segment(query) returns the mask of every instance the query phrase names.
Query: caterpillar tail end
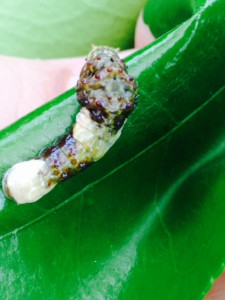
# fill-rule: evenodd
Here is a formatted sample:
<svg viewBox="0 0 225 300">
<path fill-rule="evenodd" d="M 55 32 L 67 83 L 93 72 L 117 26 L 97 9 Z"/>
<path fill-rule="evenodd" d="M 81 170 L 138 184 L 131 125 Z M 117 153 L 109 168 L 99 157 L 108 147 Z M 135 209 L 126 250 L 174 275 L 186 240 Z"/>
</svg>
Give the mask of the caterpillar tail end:
<svg viewBox="0 0 225 300">
<path fill-rule="evenodd" d="M 31 203 L 37 201 L 52 190 L 57 183 L 53 183 L 49 184 L 49 170 L 44 160 L 38 159 L 33 159 L 28 161 L 24 161 L 16 164 L 6 172 L 3 178 L 2 183 L 3 190 L 7 197 L 15 200 L 19 204 Z"/>
</svg>

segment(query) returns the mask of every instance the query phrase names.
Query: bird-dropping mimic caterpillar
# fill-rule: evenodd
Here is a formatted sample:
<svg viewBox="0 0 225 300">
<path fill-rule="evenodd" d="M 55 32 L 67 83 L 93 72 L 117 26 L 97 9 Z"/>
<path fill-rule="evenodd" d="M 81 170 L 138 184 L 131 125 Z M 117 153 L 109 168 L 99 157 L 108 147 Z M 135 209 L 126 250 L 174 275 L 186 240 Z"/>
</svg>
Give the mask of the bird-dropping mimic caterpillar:
<svg viewBox="0 0 225 300">
<path fill-rule="evenodd" d="M 137 98 L 137 85 L 133 77 L 127 74 L 124 60 L 119 58 L 117 49 L 104 46 L 99 47 L 93 46 L 92 50 L 86 58 L 86 62 L 81 71 L 80 76 L 76 88 L 78 101 L 82 107 L 76 118 L 76 122 L 72 128 L 70 134 L 66 135 L 53 146 L 46 149 L 41 153 L 39 157 L 26 161 L 17 163 L 8 170 L 4 176 L 3 181 L 3 189 L 7 197 L 14 199 L 19 204 L 32 202 L 36 201 L 52 190 L 57 183 L 70 177 L 75 173 L 83 170 L 88 166 L 102 157 L 116 141 L 119 137 L 125 121 L 135 106 Z"/>
</svg>

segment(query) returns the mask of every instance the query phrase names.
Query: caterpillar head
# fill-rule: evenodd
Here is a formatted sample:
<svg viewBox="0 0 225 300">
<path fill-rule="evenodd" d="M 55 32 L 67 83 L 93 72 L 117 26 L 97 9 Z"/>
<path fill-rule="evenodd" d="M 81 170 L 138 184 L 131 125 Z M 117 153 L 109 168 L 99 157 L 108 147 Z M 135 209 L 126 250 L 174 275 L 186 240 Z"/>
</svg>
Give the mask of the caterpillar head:
<svg viewBox="0 0 225 300">
<path fill-rule="evenodd" d="M 87 57 L 86 62 L 81 72 L 80 78 L 77 83 L 77 95 L 79 103 L 87 108 L 90 112 L 92 118 L 95 122 L 103 124 L 113 129 L 117 130 L 121 128 L 129 114 L 133 109 L 135 105 L 137 96 L 137 85 L 133 77 L 128 75 L 126 71 L 126 66 L 123 60 L 118 55 L 119 49 L 115 49 L 105 46 L 93 46 L 92 50 Z"/>
</svg>

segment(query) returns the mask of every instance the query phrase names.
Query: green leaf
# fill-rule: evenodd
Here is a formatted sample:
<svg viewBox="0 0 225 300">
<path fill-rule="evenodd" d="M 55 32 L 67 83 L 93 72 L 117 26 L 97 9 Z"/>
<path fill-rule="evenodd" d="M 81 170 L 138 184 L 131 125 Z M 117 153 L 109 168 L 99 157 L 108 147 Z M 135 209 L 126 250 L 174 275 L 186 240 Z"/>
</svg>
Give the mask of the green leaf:
<svg viewBox="0 0 225 300">
<path fill-rule="evenodd" d="M 207 0 L 166 0 L 168 1 L 160 0 L 155 1 L 153 0 L 148 0 L 146 5 L 144 9 L 143 18 L 145 23 L 149 26 L 151 31 L 155 37 L 159 37 L 170 30 L 174 28 L 181 23 L 192 17 L 196 13 L 198 13 L 201 8 L 206 4 Z"/>
<path fill-rule="evenodd" d="M 223 271 L 225 260 L 225 195 L 224 191 L 225 165 L 225 81 L 224 38 L 224 0 L 207 2 L 194 16 L 179 27 L 160 38 L 152 45 L 136 53 L 127 60 L 130 74 L 135 76 L 139 84 L 139 104 L 126 123 L 122 135 L 106 156 L 84 172 L 57 186 L 52 192 L 36 203 L 18 206 L 2 196 L 0 218 L 0 294 L 3 299 L 123 299 L 186 300 L 201 299 L 213 283 L 213 279 Z M 17 122 L 0 133 L 0 176 L 14 163 L 37 155 L 45 145 L 51 143 L 74 123 L 75 113 L 79 110 L 73 90 L 67 93 Z"/>
<path fill-rule="evenodd" d="M 95 1 L 89 0 L 66 0 L 68 1 L 60 0 L 42 0 L 34 1 L 19 0 L 15 1 L 1 1 L 0 12 L 1 17 L 0 38 L 0 44 L 1 54 L 34 58 L 46 58 L 69 57 L 84 55 L 90 50 L 91 44 L 112 46 L 121 48 L 121 50 L 133 47 L 135 26 L 137 18 L 146 1 L 142 0 L 137 1 L 135 0 L 115 0 L 110 2 L 105 0 L 99 0 Z"/>
<path fill-rule="evenodd" d="M 155 0 L 149 0 L 146 5 L 144 9 L 144 15 L 143 15 L 145 23 L 149 26 L 151 31 L 156 38 L 162 35 L 178 25 L 182 22 L 188 19 L 193 15 L 194 9 L 194 2 L 190 0 L 167 0 L 166 2 L 163 0 L 153 1 Z"/>
</svg>

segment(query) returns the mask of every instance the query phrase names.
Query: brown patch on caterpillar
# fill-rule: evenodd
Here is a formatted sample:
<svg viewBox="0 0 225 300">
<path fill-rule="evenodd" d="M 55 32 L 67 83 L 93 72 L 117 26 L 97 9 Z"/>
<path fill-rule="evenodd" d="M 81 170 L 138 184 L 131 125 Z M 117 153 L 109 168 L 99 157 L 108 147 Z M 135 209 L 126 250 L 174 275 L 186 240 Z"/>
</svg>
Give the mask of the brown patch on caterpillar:
<svg viewBox="0 0 225 300">
<path fill-rule="evenodd" d="M 70 134 L 63 136 L 60 141 L 59 140 L 57 144 L 73 166 L 74 172 L 78 172 L 86 168 L 88 165 L 92 164 L 93 160 L 91 154 L 86 150 L 82 144 L 73 137 L 72 132 L 74 127 L 73 127 Z"/>
<path fill-rule="evenodd" d="M 74 170 L 73 166 L 67 157 L 63 152 L 58 146 L 53 146 L 44 150 L 41 155 L 45 161 L 52 173 L 51 179 L 56 181 L 54 182 L 56 182 L 64 180 L 74 174 Z"/>
<path fill-rule="evenodd" d="M 77 164 L 78 166 L 77 157 L 77 151 L 76 142 L 72 135 L 70 134 L 64 136 L 58 141 L 57 145 L 58 145 L 74 167 L 76 169 Z"/>
<path fill-rule="evenodd" d="M 137 85 L 133 77 L 127 74 L 124 60 L 119 58 L 117 50 L 109 47 L 94 47 L 87 57 L 86 62 L 81 71 L 80 78 L 77 83 L 77 98 L 82 107 L 76 118 L 76 122 L 71 129 L 70 133 L 62 137 L 55 145 L 44 150 L 39 158 L 19 163 L 13 166 L 5 175 L 3 179 L 3 189 L 7 197 L 13 198 L 19 203 L 28 203 L 33 202 L 39 199 L 49 192 L 60 181 L 66 180 L 77 172 L 84 170 L 95 161 L 99 160 L 112 146 L 120 136 L 122 127 L 127 118 L 134 108 L 137 101 Z"/>
<path fill-rule="evenodd" d="M 102 124 L 106 122 L 107 117 L 107 113 L 103 112 L 105 111 L 102 112 L 101 110 L 97 109 L 89 109 L 91 117 L 92 120 L 100 124 Z"/>
<path fill-rule="evenodd" d="M 41 154 L 41 158 L 45 161 L 52 173 L 51 181 L 56 182 L 65 180 L 71 177 L 77 172 L 81 171 L 87 168 L 93 161 L 90 153 L 88 153 L 84 147 L 76 140 L 75 141 L 74 137 L 70 134 L 64 136 L 58 141 L 57 145 L 48 148 L 44 150 Z"/>
<path fill-rule="evenodd" d="M 90 54 L 88 55 L 86 63 L 81 71 L 80 78 L 77 83 L 77 97 L 80 104 L 88 109 L 90 112 L 92 120 L 100 124 L 110 127 L 116 131 L 120 129 L 124 123 L 125 120 L 133 109 L 137 100 L 137 85 L 133 77 L 126 73 L 126 66 L 123 60 L 120 59 L 117 53 L 114 49 L 107 47 L 94 47 Z"/>
</svg>

